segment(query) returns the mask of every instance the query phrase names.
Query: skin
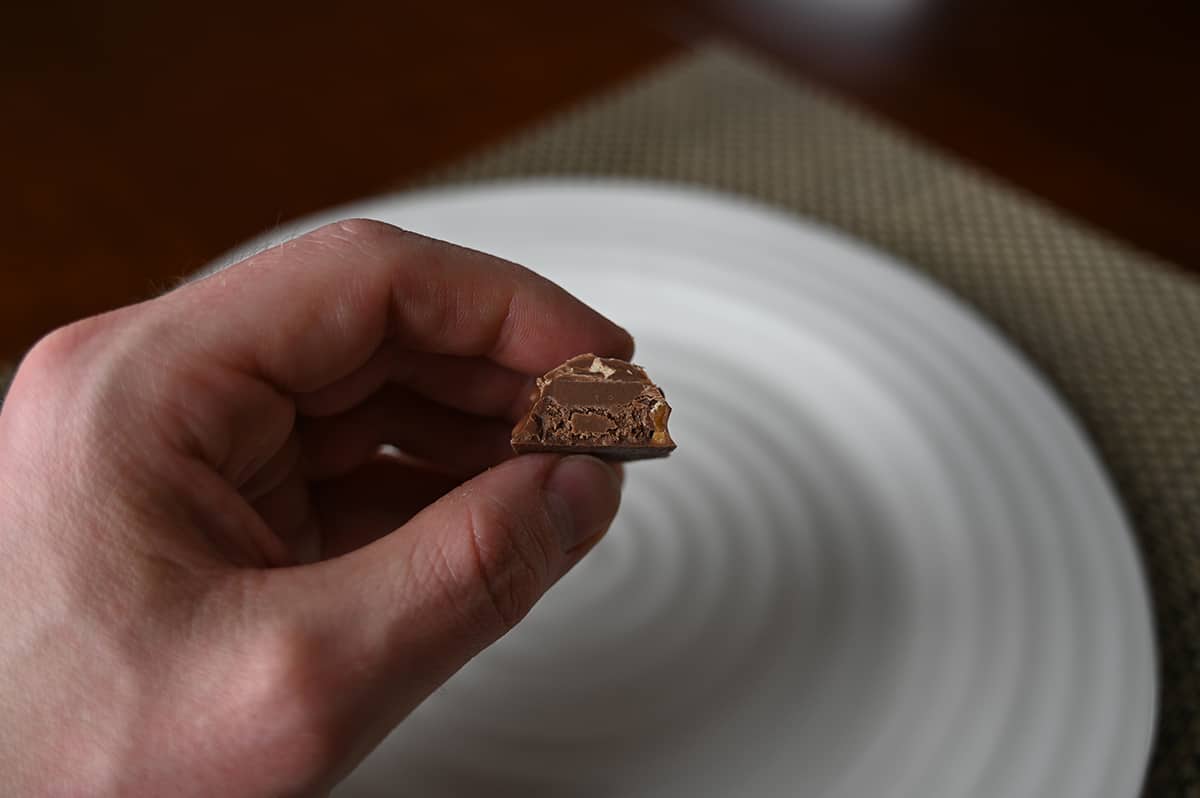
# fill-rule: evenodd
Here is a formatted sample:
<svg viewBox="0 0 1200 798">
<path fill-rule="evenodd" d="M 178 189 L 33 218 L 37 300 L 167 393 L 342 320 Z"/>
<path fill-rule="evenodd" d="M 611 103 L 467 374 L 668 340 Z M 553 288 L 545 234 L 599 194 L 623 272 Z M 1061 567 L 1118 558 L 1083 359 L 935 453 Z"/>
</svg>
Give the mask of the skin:
<svg viewBox="0 0 1200 798">
<path fill-rule="evenodd" d="M 48 336 L 24 360 L 0 415 L 0 766 L 8 794 L 57 796 L 296 796 L 324 794 L 436 687 L 520 620 L 546 590 L 575 564 L 606 530 L 619 505 L 620 473 L 592 457 L 511 456 L 508 432 L 528 398 L 531 379 L 581 351 L 629 359 L 633 343 L 627 333 L 549 282 L 519 266 L 375 222 L 352 220 L 328 226 L 154 300 L 75 323 Z"/>
</svg>

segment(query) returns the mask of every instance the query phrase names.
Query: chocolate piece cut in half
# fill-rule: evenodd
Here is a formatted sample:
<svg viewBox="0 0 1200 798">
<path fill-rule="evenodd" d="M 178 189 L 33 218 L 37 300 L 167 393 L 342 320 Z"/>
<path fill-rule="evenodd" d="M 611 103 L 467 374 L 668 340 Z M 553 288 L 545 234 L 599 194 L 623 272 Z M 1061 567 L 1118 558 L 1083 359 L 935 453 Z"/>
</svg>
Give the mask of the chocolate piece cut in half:
<svg viewBox="0 0 1200 798">
<path fill-rule="evenodd" d="M 668 456 L 676 447 L 668 431 L 667 423 L 671 410 L 660 388 L 651 382 L 643 368 L 621 360 L 584 354 L 576 356 L 537 379 L 530 410 L 514 428 L 510 442 L 517 453 L 547 452 L 589 454 L 612 460 L 633 460 Z"/>
</svg>

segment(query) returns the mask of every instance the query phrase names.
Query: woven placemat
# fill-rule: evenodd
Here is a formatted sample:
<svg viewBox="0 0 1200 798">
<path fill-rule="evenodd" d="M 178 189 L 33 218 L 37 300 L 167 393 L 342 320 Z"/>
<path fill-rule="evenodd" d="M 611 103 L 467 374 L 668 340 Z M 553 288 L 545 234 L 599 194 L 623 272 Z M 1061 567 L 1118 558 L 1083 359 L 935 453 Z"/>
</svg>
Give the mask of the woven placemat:
<svg viewBox="0 0 1200 798">
<path fill-rule="evenodd" d="M 1155 601 L 1162 665 L 1161 723 L 1145 796 L 1200 796 L 1200 283 L 1152 258 L 1074 222 L 1040 202 L 916 142 L 875 119 L 740 52 L 710 45 L 614 92 L 572 110 L 484 154 L 428 176 L 425 184 L 550 175 L 624 176 L 692 183 L 747 195 L 845 231 L 899 257 L 943 284 L 994 322 L 1042 369 L 1084 422 L 1118 486 L 1141 543 Z"/>
</svg>

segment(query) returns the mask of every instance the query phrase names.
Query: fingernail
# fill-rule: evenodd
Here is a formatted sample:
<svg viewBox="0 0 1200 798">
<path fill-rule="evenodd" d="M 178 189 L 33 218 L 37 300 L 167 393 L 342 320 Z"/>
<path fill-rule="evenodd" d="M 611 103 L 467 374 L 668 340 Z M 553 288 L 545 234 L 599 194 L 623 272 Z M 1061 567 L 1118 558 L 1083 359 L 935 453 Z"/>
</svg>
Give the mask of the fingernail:
<svg viewBox="0 0 1200 798">
<path fill-rule="evenodd" d="M 582 455 L 573 455 L 564 458 L 558 463 L 545 484 L 545 489 L 561 519 L 559 526 L 560 540 L 564 552 L 568 552 L 598 535 L 608 526 L 616 512 L 620 497 L 620 483 L 612 468 L 596 458 Z"/>
</svg>

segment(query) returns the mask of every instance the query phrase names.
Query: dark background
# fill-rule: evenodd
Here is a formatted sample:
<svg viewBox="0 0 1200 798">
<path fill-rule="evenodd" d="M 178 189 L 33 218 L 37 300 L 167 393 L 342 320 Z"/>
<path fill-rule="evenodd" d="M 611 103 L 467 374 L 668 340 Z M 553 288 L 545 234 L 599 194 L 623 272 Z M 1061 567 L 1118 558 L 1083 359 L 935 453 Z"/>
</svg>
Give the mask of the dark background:
<svg viewBox="0 0 1200 798">
<path fill-rule="evenodd" d="M 330 3 L 171 4 L 134 0 L 119 4 L 49 2 L 6 9 L 0 22 L 0 168 L 4 189 L 0 196 L 0 359 L 15 357 L 41 334 L 63 322 L 152 295 L 254 233 L 306 212 L 401 186 L 424 171 L 496 141 L 536 119 L 714 37 L 732 40 L 1144 249 L 1200 272 L 1200 4 L 1190 0 L 690 0 L 613 0 L 595 4 L 544 0 Z"/>
</svg>

